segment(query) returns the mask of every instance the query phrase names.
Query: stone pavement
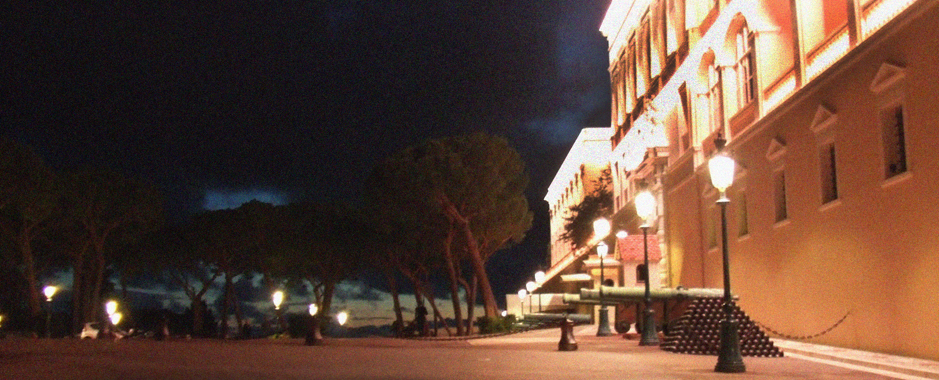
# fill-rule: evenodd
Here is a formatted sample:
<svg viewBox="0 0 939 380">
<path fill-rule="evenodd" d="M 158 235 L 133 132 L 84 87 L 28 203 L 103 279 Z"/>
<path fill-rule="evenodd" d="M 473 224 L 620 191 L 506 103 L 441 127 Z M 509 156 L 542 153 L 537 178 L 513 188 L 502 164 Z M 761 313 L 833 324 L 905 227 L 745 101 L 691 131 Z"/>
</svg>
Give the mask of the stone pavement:
<svg viewBox="0 0 939 380">
<path fill-rule="evenodd" d="M 774 344 L 784 352 L 787 358 L 847 369 L 852 371 L 882 376 L 889 378 L 914 380 L 925 379 L 939 379 L 939 362 L 928 360 L 857 350 L 773 338 Z M 474 346 L 542 344 L 558 343 L 560 335 L 559 329 L 544 329 L 519 334 L 469 341 Z M 638 337 L 631 337 L 635 340 L 622 339 L 622 334 L 611 337 L 596 337 L 596 326 L 575 326 L 574 334 L 578 341 L 580 349 L 596 349 L 595 345 L 600 342 L 609 342 L 614 339 L 627 342 L 621 349 L 628 351 L 649 349 L 638 346 Z M 762 361 L 775 359 L 743 357 L 745 364 L 755 360 Z M 788 374 L 795 375 L 800 371 L 796 368 Z M 678 357 L 691 355 L 668 353 Z M 716 356 L 704 356 L 709 357 L 716 363 Z M 628 345 L 635 346 L 631 349 Z"/>
<path fill-rule="evenodd" d="M 0 341 L 0 380 L 55 379 L 59 380 L 208 379 L 461 379 L 551 379 L 641 379 L 645 380 L 702 379 L 846 379 L 850 380 L 921 379 L 931 373 L 922 371 L 937 363 L 791 342 L 778 342 L 788 356 L 781 358 L 744 357 L 747 373 L 725 374 L 713 372 L 716 356 L 674 354 L 655 347 L 639 347 L 638 342 L 620 336 L 596 337 L 594 327 L 580 326 L 574 331 L 580 349 L 569 352 L 557 351 L 560 329 L 549 329 L 481 339 L 425 341 L 382 338 L 326 339 L 323 346 L 307 347 L 298 339 L 259 339 L 243 341 L 208 340 L 154 340 L 82 341 L 75 339 L 43 339 L 9 338 Z M 866 358 L 866 365 L 858 357 Z"/>
</svg>

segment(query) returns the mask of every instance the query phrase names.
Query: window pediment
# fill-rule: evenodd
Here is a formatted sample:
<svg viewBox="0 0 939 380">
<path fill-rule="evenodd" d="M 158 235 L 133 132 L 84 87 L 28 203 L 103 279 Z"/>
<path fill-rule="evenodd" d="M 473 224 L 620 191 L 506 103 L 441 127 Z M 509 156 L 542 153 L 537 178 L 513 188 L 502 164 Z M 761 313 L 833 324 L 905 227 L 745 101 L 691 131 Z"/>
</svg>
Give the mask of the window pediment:
<svg viewBox="0 0 939 380">
<path fill-rule="evenodd" d="M 770 142 L 766 154 L 767 160 L 774 161 L 780 158 L 785 154 L 786 150 L 786 142 L 782 137 L 777 135 Z"/>
<path fill-rule="evenodd" d="M 877 72 L 870 86 L 870 90 L 875 93 L 879 93 L 896 85 L 903 79 L 905 78 L 905 68 L 901 66 L 889 63 L 883 63 Z"/>
</svg>

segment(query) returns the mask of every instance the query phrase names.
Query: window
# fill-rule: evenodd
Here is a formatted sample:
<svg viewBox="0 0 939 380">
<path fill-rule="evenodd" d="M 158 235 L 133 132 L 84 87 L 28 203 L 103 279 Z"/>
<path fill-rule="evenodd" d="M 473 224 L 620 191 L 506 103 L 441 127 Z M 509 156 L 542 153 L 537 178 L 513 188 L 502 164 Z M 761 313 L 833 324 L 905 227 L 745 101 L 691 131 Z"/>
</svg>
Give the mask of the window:
<svg viewBox="0 0 939 380">
<path fill-rule="evenodd" d="M 890 178 L 907 171 L 906 143 L 903 110 L 902 105 L 898 105 L 881 110 L 881 117 L 885 170 L 885 178 Z"/>
<path fill-rule="evenodd" d="M 833 142 L 822 145 L 819 149 L 820 179 L 822 199 L 822 204 L 828 203 L 838 199 L 837 175 L 835 146 Z"/>
<path fill-rule="evenodd" d="M 647 281 L 646 274 L 646 265 L 644 264 L 639 264 L 636 268 L 636 283 L 639 284 L 643 284 Z"/>
<path fill-rule="evenodd" d="M 722 97 L 720 73 L 715 64 L 708 65 L 708 79 L 709 89 L 708 93 L 709 113 L 709 121 L 710 133 L 718 130 L 723 126 Z"/>
<path fill-rule="evenodd" d="M 738 108 L 742 108 L 754 100 L 755 88 L 754 62 L 753 55 L 754 38 L 745 24 L 736 35 L 736 64 L 735 69 L 737 76 L 737 82 Z"/>
<path fill-rule="evenodd" d="M 787 202 L 785 178 L 785 171 L 781 169 L 773 172 L 773 179 L 775 206 L 775 221 L 780 222 L 785 220 L 788 218 L 787 209 Z"/>
</svg>

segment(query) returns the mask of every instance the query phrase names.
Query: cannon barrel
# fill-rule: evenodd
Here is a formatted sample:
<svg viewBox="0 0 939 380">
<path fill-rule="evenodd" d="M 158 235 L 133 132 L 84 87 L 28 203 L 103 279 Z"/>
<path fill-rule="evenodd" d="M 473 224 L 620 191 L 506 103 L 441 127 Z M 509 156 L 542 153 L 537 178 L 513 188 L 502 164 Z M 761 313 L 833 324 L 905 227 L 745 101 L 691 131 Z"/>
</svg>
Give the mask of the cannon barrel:
<svg viewBox="0 0 939 380">
<path fill-rule="evenodd" d="M 585 323 L 590 322 L 591 316 L 587 314 L 579 314 L 557 313 L 530 313 L 524 315 L 524 319 L 531 319 L 541 321 L 560 321 L 566 318 L 576 323 Z"/>
<path fill-rule="evenodd" d="M 563 302 L 566 304 L 577 304 L 596 305 L 600 305 L 599 299 L 589 299 L 585 300 L 581 298 L 580 294 L 563 294 Z M 603 303 L 607 305 L 618 305 L 622 301 L 610 300 L 605 299 Z"/>
<path fill-rule="evenodd" d="M 656 288 L 650 290 L 651 299 L 658 300 L 690 299 L 699 298 L 719 298 L 723 297 L 723 289 L 709 288 Z M 617 302 L 636 301 L 640 301 L 644 300 L 645 294 L 645 287 L 614 287 L 602 286 L 604 301 L 609 300 Z M 595 300 L 599 301 L 599 290 L 593 289 L 580 289 L 580 301 Z M 738 299 L 735 295 L 733 298 Z"/>
</svg>

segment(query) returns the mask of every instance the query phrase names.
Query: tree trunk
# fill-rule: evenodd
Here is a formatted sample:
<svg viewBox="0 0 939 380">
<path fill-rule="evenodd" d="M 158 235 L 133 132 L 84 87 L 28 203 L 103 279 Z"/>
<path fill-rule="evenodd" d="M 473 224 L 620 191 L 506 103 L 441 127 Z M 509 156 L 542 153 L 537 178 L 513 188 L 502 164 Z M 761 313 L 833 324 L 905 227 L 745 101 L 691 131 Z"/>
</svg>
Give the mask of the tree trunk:
<svg viewBox="0 0 939 380">
<path fill-rule="evenodd" d="M 72 334 L 80 332 L 84 322 L 83 317 L 82 290 L 82 283 L 81 279 L 83 274 L 83 255 L 80 253 L 73 258 L 72 307 Z"/>
<path fill-rule="evenodd" d="M 448 229 L 447 235 L 444 242 L 444 256 L 450 281 L 451 301 L 453 305 L 454 317 L 457 323 L 457 335 L 460 336 L 466 335 L 464 329 L 464 323 L 462 315 L 461 304 L 459 294 L 459 277 L 456 270 L 451 246 L 452 240 L 452 229 Z"/>
<path fill-rule="evenodd" d="M 23 229 L 19 237 L 20 248 L 24 266 L 24 276 L 28 288 L 27 293 L 27 302 L 30 313 L 34 317 L 41 315 L 42 309 L 40 296 L 32 247 L 29 229 Z"/>
<path fill-rule="evenodd" d="M 331 306 L 332 300 L 335 290 L 336 283 L 331 280 L 325 284 L 323 295 L 323 310 L 327 316 L 331 311 Z"/>
<path fill-rule="evenodd" d="M 467 328 L 468 334 L 466 335 L 471 335 L 473 330 L 476 298 L 476 289 L 478 286 L 478 281 L 475 275 L 472 278 L 470 285 L 463 281 L 463 284 L 466 290 L 467 297 L 466 301 L 467 305 L 467 313 L 468 317 Z"/>
<path fill-rule="evenodd" d="M 435 315 L 435 321 L 438 317 L 442 323 L 448 336 L 453 336 L 453 334 L 449 327 L 446 323 L 445 319 L 440 312 L 435 302 L 432 291 L 426 291 L 422 292 L 424 296 L 430 303 Z M 435 336 L 438 328 L 438 323 L 435 323 Z"/>
<path fill-rule="evenodd" d="M 385 275 L 388 282 L 393 302 L 394 310 L 396 321 L 394 324 L 396 336 L 400 336 L 404 327 L 404 323 L 399 296 L 399 292 L 398 285 L 393 272 L 389 270 L 385 270 Z"/>
<path fill-rule="evenodd" d="M 460 222 L 467 244 L 468 251 L 474 271 L 475 276 L 478 278 L 481 293 L 483 297 L 484 307 L 486 317 L 493 318 L 497 316 L 498 312 L 498 307 L 485 268 L 484 263 L 481 257 L 475 237 L 471 229 L 468 221 L 464 220 Z"/>
<path fill-rule="evenodd" d="M 191 303 L 191 308 L 193 312 L 193 324 L 192 335 L 198 337 L 204 336 L 204 329 L 203 325 L 204 319 L 204 309 L 205 305 L 202 303 L 202 299 L 194 298 Z"/>
<path fill-rule="evenodd" d="M 228 337 L 229 331 L 229 317 L 232 305 L 232 291 L 233 283 L 231 274 L 229 271 L 225 271 L 225 279 L 223 300 L 223 306 L 220 315 L 221 320 L 220 337 L 224 339 Z"/>
</svg>

